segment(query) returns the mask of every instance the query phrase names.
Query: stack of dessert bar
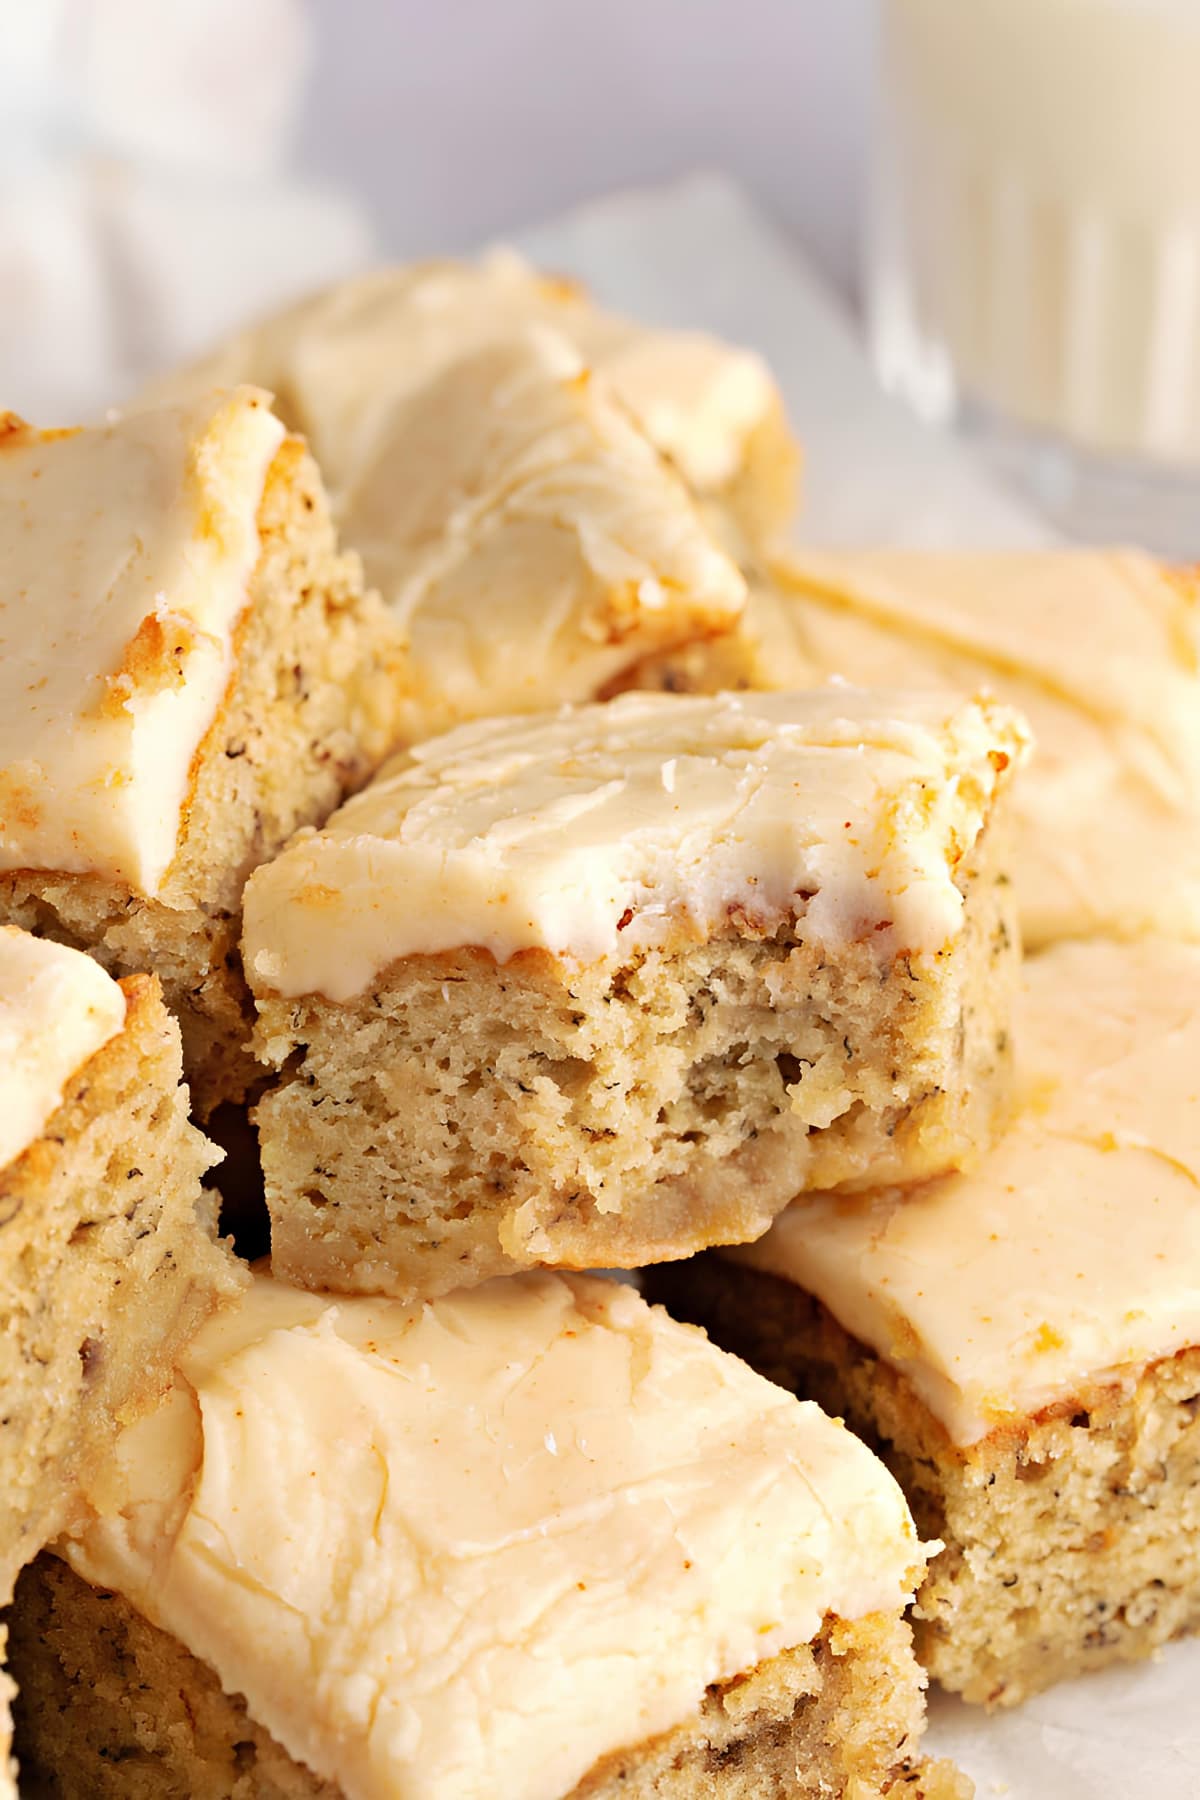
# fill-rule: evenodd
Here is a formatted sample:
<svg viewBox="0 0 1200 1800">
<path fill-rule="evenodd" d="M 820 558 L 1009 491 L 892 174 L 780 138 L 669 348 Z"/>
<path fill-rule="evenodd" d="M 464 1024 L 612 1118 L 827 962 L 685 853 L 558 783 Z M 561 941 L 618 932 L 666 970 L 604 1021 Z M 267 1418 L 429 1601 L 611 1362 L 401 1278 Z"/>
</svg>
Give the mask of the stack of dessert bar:
<svg viewBox="0 0 1200 1800">
<path fill-rule="evenodd" d="M 45 435 L 12 419 L 0 444 L 0 1307 L 0 1558 L 21 1792 L 84 1800 L 692 1800 L 966 1800 L 969 1779 L 921 1756 L 926 1674 L 989 1703 L 1154 1644 L 1198 1622 L 1200 1391 L 1199 1059 L 1198 766 L 1195 599 L 1187 581 L 1131 554 L 1008 559 L 816 558 L 782 551 L 796 460 L 770 375 L 750 353 L 606 316 L 577 291 L 503 258 L 368 276 L 251 329 L 104 427 Z M 248 1105 L 271 1251 L 251 1269 L 217 1223 L 211 1138 Z"/>
</svg>

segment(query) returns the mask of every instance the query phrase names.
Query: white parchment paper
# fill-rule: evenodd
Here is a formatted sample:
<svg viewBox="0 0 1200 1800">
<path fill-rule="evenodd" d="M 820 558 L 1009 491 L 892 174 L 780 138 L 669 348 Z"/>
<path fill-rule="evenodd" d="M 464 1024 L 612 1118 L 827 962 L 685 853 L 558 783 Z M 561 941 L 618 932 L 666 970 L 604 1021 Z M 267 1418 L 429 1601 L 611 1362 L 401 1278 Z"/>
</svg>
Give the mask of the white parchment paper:
<svg viewBox="0 0 1200 1800">
<path fill-rule="evenodd" d="M 1022 546 L 1052 541 L 1050 529 L 996 488 L 959 443 L 925 429 L 878 391 L 849 321 L 809 274 L 796 248 L 773 229 L 733 187 L 718 178 L 700 177 L 682 186 L 607 199 L 525 236 L 522 246 L 540 260 L 581 276 L 610 303 L 658 322 L 707 328 L 760 349 L 775 371 L 806 453 L 803 535 L 808 542 L 847 545 L 877 541 L 918 545 Z M 976 1780 L 980 1800 L 1200 1800 L 1200 1645 L 1200 1640 L 1170 1646 L 1157 1661 L 1057 1688 L 1009 1714 L 989 1717 L 946 1696 L 933 1696 L 929 1748 L 954 1757 Z"/>
</svg>

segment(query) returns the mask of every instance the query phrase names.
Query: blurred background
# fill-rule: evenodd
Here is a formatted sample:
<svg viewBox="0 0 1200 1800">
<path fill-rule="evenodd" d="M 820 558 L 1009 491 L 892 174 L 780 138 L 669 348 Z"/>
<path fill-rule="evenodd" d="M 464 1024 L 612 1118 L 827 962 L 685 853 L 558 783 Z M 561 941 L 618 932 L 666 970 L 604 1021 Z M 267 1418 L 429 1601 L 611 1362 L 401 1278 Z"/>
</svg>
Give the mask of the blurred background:
<svg viewBox="0 0 1200 1800">
<path fill-rule="evenodd" d="M 876 9 L 871 0 L 608 0 L 601 6 L 542 0 L 311 0 L 316 70 L 302 112 L 298 148 L 301 167 L 347 184 L 370 208 L 388 253 L 404 256 L 473 245 L 618 187 L 665 181 L 699 169 L 720 169 L 741 182 L 847 291 L 855 277 Z"/>
<path fill-rule="evenodd" d="M 618 187 L 658 182 L 699 169 L 722 169 L 747 186 L 846 292 L 854 281 L 873 12 L 871 0 L 610 0 L 601 8 L 562 0 L 39 0 L 0 0 L 0 380 L 5 404 L 50 421 L 119 397 L 145 370 L 196 350 L 239 319 L 370 260 L 468 249 Z"/>
<path fill-rule="evenodd" d="M 1135 539 L 1184 556 L 1200 555 L 1200 170 L 1192 124 L 1200 81 L 1200 0 L 604 0 L 0 0 L 0 403 L 47 424 L 76 420 L 129 396 L 149 373 L 198 352 L 241 322 L 368 263 L 464 251 L 507 238 L 598 285 L 602 298 L 665 323 L 704 326 L 753 343 L 772 360 L 810 448 L 822 529 L 883 529 L 944 541 L 956 531 L 954 508 L 932 506 L 938 428 L 955 427 L 999 489 L 1022 496 L 1030 514 L 1078 536 Z M 882 495 L 916 455 L 915 500 L 884 514 L 868 497 L 846 521 L 843 469 L 872 467 Z M 719 178 L 724 207 L 671 206 L 663 196 L 704 174 Z M 871 402 L 880 393 L 927 437 L 913 438 Z M 837 329 L 862 329 L 858 364 Z M 650 191 L 659 199 L 616 206 L 608 196 Z M 771 307 L 756 287 L 771 269 Z"/>
</svg>

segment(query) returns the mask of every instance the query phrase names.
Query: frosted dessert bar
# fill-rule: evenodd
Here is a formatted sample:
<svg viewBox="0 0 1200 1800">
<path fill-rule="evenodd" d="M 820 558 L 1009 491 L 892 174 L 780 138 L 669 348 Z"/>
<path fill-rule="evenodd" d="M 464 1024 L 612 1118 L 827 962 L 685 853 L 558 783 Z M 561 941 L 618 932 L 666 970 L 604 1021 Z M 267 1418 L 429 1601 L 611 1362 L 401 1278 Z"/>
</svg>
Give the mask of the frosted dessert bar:
<svg viewBox="0 0 1200 1800">
<path fill-rule="evenodd" d="M 115 974 L 155 971 L 181 1024 L 187 1075 L 202 1116 L 221 1098 L 239 1098 L 254 1070 L 245 1046 L 248 1004 L 238 958 L 241 891 L 247 873 L 303 823 L 323 819 L 394 743 L 396 631 L 376 600 L 363 597 L 356 561 L 339 556 L 317 472 L 299 440 L 287 437 L 262 393 L 244 389 L 74 432 L 39 432 L 10 418 L 0 438 L 0 918 L 89 950 Z"/>
<path fill-rule="evenodd" d="M 156 402 L 245 381 L 273 391 L 282 417 L 306 436 L 336 497 L 369 461 L 396 405 L 463 358 L 545 326 L 562 335 L 607 385 L 653 446 L 672 464 L 694 495 L 751 544 L 773 539 L 794 511 L 797 456 L 777 389 L 761 357 L 698 332 L 654 330 L 601 310 L 578 285 L 537 272 L 513 252 L 500 251 L 473 263 L 444 261 L 380 270 L 344 281 L 238 333 L 194 365 L 163 376 L 148 392 Z"/>
<path fill-rule="evenodd" d="M 158 1400 L 176 1352 L 219 1302 L 239 1291 L 238 1267 L 217 1244 L 201 1176 L 213 1160 L 212 1148 L 187 1120 L 187 1091 L 180 1087 L 180 1037 L 151 977 L 130 977 L 119 984 L 83 953 L 0 926 L 0 1334 L 0 1606 L 8 1602 L 18 1570 L 73 1518 L 80 1483 L 136 1409 Z M 0 1672 L 0 1702 L 8 1693 Z M 0 1772 L 6 1760 L 0 1732 Z"/>
<path fill-rule="evenodd" d="M 829 688 L 816 693 L 692 699 L 633 694 L 613 703 L 463 728 L 396 759 L 319 833 L 302 835 L 246 888 L 244 959 L 259 1011 L 257 1049 L 280 1076 L 257 1107 L 276 1271 L 311 1286 L 417 1297 L 529 1265 L 625 1267 L 757 1236 L 800 1189 L 874 1179 L 913 1180 L 958 1164 L 987 1142 L 1006 1096 L 1009 1000 L 1019 953 L 990 823 L 1027 743 L 1016 715 L 988 704 Z"/>
<path fill-rule="evenodd" d="M 403 630 L 407 654 L 401 734 L 410 743 L 470 719 L 592 698 L 645 656 L 732 628 L 745 605 L 745 580 L 706 525 L 688 491 L 612 393 L 565 338 L 545 328 L 465 355 L 395 402 L 373 439 L 370 453 L 339 491 L 340 526 Z"/>
<path fill-rule="evenodd" d="M 212 1321 L 180 1359 L 176 1384 L 156 1414 L 129 1430 L 90 1490 L 91 1515 L 23 1580 L 12 1628 L 21 1757 L 61 1800 L 142 1800 L 163 1793 L 360 1800 L 649 1800 L 710 1794 L 718 1770 L 731 1793 L 769 1797 L 967 1795 L 952 1770 L 917 1763 L 923 1696 L 902 1610 L 926 1563 L 901 1495 L 887 1471 L 841 1426 L 794 1400 L 615 1282 L 533 1273 L 417 1306 L 360 1298 L 337 1303 L 259 1276 L 237 1310 Z"/>
<path fill-rule="evenodd" d="M 588 364 L 570 338 L 546 324 L 511 326 L 511 335 L 490 339 L 479 329 L 452 355 L 448 344 L 400 346 L 362 393 L 344 398 L 356 426 L 352 449 L 325 414 L 335 397 L 322 389 L 322 406 L 292 409 L 314 431 L 344 539 L 362 555 L 367 578 L 393 611 L 407 647 L 401 737 L 411 743 L 472 718 L 591 699 L 647 657 L 732 628 L 745 604 L 745 581 L 702 516 L 694 497 L 622 402 L 610 379 Z M 419 333 L 429 322 L 419 306 L 407 329 Z"/>
<path fill-rule="evenodd" d="M 1171 1636 L 1200 1627 L 1200 948 L 1150 941 L 1062 945 L 1029 963 L 1018 1031 L 1021 1109 L 1014 1127 L 976 1172 L 938 1179 L 907 1198 L 886 1190 L 850 1200 L 822 1197 L 801 1200 L 758 1245 L 656 1275 L 657 1290 L 769 1375 L 833 1408 L 882 1453 L 906 1490 L 920 1529 L 947 1542 L 917 1597 L 917 1651 L 934 1677 L 974 1701 L 1006 1706 L 1053 1682 L 1152 1652 Z"/>
<path fill-rule="evenodd" d="M 1200 939 L 1200 584 L 1194 571 L 1171 569 L 1136 551 L 1070 551 L 990 554 L 883 552 L 864 554 L 795 553 L 771 558 L 768 575 L 754 582 L 742 623 L 726 637 L 650 660 L 637 677 L 639 685 L 689 692 L 805 686 L 838 676 L 867 685 L 882 681 L 972 692 L 984 685 L 1029 718 L 1039 750 L 1016 793 L 1013 861 L 1023 933 L 1028 947 L 1093 933 L 1129 937 L 1155 932 Z"/>
</svg>

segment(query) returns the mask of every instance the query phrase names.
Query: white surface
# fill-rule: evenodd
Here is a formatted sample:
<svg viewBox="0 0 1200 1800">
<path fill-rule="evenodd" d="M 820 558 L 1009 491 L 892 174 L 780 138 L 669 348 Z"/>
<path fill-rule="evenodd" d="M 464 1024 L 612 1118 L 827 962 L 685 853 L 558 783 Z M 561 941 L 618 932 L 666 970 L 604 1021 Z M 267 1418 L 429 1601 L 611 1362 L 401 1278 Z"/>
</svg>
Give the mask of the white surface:
<svg viewBox="0 0 1200 1800">
<path fill-rule="evenodd" d="M 858 534 L 910 541 L 1000 545 L 1045 541 L 1044 527 L 995 490 L 958 445 L 927 432 L 878 394 L 849 330 L 787 245 L 725 183 L 702 183 L 610 202 L 524 237 L 530 252 L 590 278 L 607 299 L 656 319 L 723 330 L 763 350 L 774 365 L 808 454 L 806 537 L 851 543 Z M 1170 1646 L 1157 1661 L 1054 1689 L 1013 1713 L 991 1717 L 942 1695 L 933 1700 L 929 1750 L 955 1757 L 976 1780 L 980 1800 L 1127 1800 L 1143 1794 L 1156 1800 L 1195 1800 L 1200 1793 L 1200 1646 L 1200 1640 Z"/>
</svg>

